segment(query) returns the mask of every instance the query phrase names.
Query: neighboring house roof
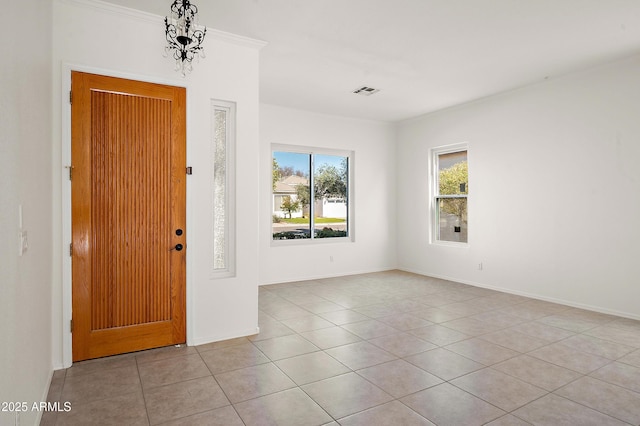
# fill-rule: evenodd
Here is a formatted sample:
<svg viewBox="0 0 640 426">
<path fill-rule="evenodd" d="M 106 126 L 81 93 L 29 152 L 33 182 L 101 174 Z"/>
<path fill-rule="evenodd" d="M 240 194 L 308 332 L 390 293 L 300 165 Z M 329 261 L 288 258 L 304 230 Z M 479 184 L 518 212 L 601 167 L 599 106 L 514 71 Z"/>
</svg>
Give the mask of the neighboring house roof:
<svg viewBox="0 0 640 426">
<path fill-rule="evenodd" d="M 277 182 L 275 188 L 273 192 L 276 193 L 294 193 L 296 192 L 295 187 L 290 186 L 281 182 Z"/>
<path fill-rule="evenodd" d="M 296 187 L 299 185 L 308 185 L 308 180 L 304 177 L 293 175 L 284 178 L 277 182 L 273 193 L 287 193 L 296 194 Z"/>
<path fill-rule="evenodd" d="M 291 175 L 284 178 L 279 181 L 289 185 L 297 185 L 301 184 L 306 185 L 308 184 L 308 181 L 306 177 L 299 176 L 295 175 Z"/>
</svg>

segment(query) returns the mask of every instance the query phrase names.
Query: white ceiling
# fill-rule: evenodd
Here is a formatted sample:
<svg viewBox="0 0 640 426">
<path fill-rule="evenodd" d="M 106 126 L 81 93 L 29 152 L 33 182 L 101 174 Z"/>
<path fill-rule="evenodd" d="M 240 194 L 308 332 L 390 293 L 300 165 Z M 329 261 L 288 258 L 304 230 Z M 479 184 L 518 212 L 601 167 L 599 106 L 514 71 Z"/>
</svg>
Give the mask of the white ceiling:
<svg viewBox="0 0 640 426">
<path fill-rule="evenodd" d="M 199 22 L 209 27 L 269 42 L 261 51 L 260 68 L 261 102 L 344 116 L 390 121 L 405 119 L 625 57 L 640 53 L 640 0 L 193 0 L 200 10 Z M 167 14 L 172 0 L 110 0 L 110 2 L 161 15 Z M 362 85 L 380 89 L 379 93 L 366 97 L 351 93 Z"/>
</svg>

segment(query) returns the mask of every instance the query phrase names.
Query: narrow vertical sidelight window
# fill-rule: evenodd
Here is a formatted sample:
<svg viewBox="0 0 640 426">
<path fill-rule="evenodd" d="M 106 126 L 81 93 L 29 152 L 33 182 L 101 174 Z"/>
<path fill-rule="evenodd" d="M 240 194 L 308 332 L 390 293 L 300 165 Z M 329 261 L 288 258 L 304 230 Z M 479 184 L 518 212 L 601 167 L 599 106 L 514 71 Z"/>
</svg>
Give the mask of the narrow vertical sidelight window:
<svg viewBox="0 0 640 426">
<path fill-rule="evenodd" d="M 233 171 L 235 167 L 234 149 L 235 145 L 235 103 L 215 100 L 212 103 L 212 143 L 211 147 L 212 157 L 212 228 L 213 254 L 212 265 L 213 277 L 230 276 L 234 274 L 235 249 L 234 233 L 235 201 L 235 183 Z"/>
<path fill-rule="evenodd" d="M 432 149 L 432 158 L 432 234 L 434 242 L 468 243 L 468 214 L 467 201 L 469 190 L 467 147 L 466 144 Z"/>
</svg>

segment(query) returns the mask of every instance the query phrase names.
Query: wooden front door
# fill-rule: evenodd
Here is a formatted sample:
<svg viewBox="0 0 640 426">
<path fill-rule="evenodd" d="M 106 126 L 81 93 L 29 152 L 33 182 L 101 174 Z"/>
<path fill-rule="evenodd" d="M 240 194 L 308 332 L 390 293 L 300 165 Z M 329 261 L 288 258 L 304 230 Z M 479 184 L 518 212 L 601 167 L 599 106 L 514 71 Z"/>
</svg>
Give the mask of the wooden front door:
<svg viewBox="0 0 640 426">
<path fill-rule="evenodd" d="M 73 361 L 81 360 L 186 342 L 186 309 L 185 304 L 186 266 L 186 90 L 181 88 L 76 72 L 72 72 L 72 293 Z"/>
</svg>

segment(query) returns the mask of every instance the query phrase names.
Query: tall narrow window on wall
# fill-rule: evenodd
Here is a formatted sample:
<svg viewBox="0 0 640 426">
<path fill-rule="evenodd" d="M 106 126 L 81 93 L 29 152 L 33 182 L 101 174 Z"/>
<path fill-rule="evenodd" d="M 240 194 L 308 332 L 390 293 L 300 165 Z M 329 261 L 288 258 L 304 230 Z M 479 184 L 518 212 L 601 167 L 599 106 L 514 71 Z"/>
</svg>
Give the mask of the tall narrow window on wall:
<svg viewBox="0 0 640 426">
<path fill-rule="evenodd" d="M 467 150 L 467 144 L 460 144 L 444 147 L 436 148 L 431 151 L 432 159 L 432 241 L 437 242 L 468 243 L 468 217 L 467 200 L 469 188 Z"/>
<path fill-rule="evenodd" d="M 212 262 L 212 278 L 230 276 L 235 273 L 235 243 L 234 239 L 235 213 L 235 182 L 234 178 L 235 160 L 234 152 L 235 142 L 235 104 L 230 102 L 212 100 L 212 141 L 211 145 L 212 159 L 212 209 L 213 213 L 212 224 L 213 257 Z"/>
<path fill-rule="evenodd" d="M 272 237 L 273 241 L 294 240 L 305 240 L 309 241 L 335 239 L 352 239 L 352 212 L 351 205 L 353 152 L 333 150 L 312 150 L 308 148 L 274 144 L 272 152 Z"/>
</svg>

